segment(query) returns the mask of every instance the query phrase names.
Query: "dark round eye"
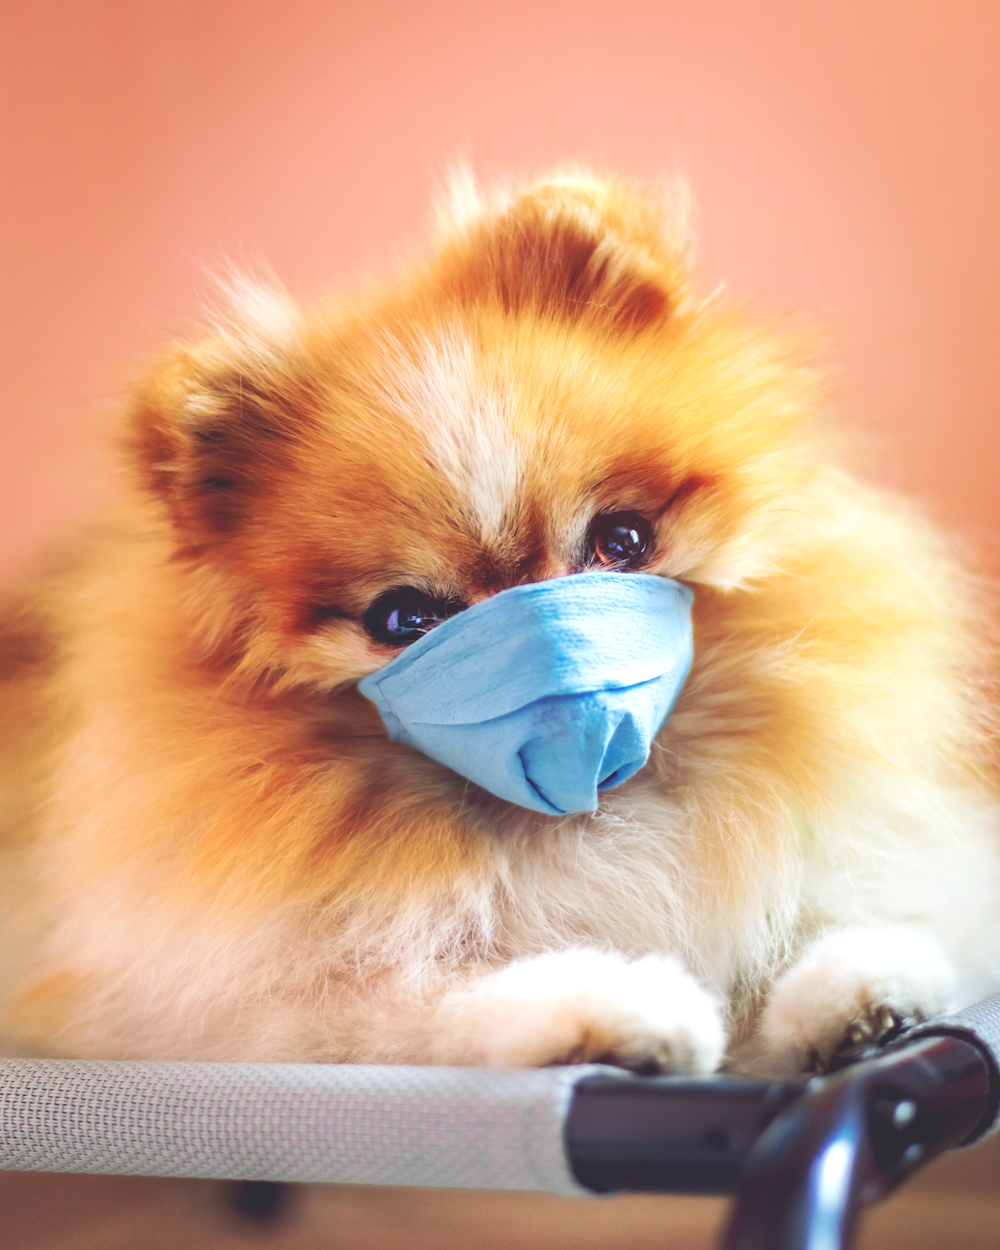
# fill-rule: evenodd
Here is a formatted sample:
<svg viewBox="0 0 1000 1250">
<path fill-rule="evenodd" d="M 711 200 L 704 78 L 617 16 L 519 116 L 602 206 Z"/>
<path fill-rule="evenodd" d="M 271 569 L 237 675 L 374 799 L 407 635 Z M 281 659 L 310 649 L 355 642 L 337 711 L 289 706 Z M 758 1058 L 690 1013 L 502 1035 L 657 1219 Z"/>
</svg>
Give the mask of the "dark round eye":
<svg viewBox="0 0 1000 1250">
<path fill-rule="evenodd" d="M 639 564 L 646 553 L 650 535 L 650 526 L 642 517 L 634 513 L 624 512 L 598 516 L 592 524 L 589 537 L 590 557 L 607 569 L 628 569 Z"/>
<path fill-rule="evenodd" d="M 405 587 L 384 593 L 368 610 L 364 617 L 365 628 L 377 642 L 396 647 L 409 645 L 451 616 L 464 609 L 465 604 L 452 600 L 434 598 L 415 588 Z"/>
</svg>

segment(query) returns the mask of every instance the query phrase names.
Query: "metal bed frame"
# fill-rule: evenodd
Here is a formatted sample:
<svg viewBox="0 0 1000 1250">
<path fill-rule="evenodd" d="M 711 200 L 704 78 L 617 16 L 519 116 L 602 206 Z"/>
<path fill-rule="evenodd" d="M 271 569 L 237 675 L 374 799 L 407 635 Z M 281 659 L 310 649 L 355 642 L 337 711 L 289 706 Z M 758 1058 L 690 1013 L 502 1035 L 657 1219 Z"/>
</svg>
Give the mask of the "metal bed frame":
<svg viewBox="0 0 1000 1250">
<path fill-rule="evenodd" d="M 859 1214 L 944 1150 L 972 1145 L 1000 1127 L 1000 999 L 1000 994 L 974 1007 L 911 1027 L 878 1052 L 829 1075 L 779 1080 L 640 1076 L 597 1065 L 524 1071 L 400 1066 L 106 1062 L 14 1059 L 0 1061 L 0 1169 L 210 1178 L 277 1184 L 295 1181 L 546 1191 L 569 1196 L 623 1191 L 735 1195 L 720 1250 L 845 1250 L 852 1241 Z"/>
</svg>

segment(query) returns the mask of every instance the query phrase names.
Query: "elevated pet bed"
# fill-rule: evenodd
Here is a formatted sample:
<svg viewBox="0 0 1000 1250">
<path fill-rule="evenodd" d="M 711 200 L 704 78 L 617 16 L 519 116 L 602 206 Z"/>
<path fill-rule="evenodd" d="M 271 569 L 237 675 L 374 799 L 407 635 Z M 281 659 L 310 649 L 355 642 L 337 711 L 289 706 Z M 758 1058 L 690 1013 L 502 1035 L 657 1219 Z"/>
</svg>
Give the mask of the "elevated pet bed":
<svg viewBox="0 0 1000 1250">
<path fill-rule="evenodd" d="M 524 1071 L 392 1066 L 106 1062 L 15 1059 L 0 1061 L 0 1169 L 130 1175 L 543 1191 L 569 1196 L 618 1191 L 736 1194 L 733 1213 L 721 1244 L 728 1250 L 836 1250 L 849 1244 L 860 1207 L 879 1199 L 941 1151 L 978 1141 L 1000 1125 L 1000 994 L 975 1007 L 913 1027 L 879 1054 L 826 1077 L 777 1080 L 637 1076 L 597 1065 Z"/>
</svg>

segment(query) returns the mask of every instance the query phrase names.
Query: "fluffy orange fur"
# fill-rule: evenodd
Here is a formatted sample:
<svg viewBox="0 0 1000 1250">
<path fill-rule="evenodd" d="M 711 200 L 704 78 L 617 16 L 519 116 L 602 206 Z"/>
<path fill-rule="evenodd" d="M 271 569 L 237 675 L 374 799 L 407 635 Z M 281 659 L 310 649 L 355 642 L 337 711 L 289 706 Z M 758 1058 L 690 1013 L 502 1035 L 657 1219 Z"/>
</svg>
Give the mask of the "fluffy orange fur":
<svg viewBox="0 0 1000 1250">
<path fill-rule="evenodd" d="M 53 571 L 11 598 L 2 627 L 4 837 L 18 874 L 9 927 L 22 935 L 5 1029 L 16 1043 L 84 1057 L 541 1062 L 636 1052 L 600 1006 L 541 1045 L 493 1045 L 502 1027 L 475 995 L 505 968 L 548 955 L 669 956 L 705 991 L 745 1015 L 812 942 L 846 929 L 911 925 L 938 944 L 955 975 L 949 1001 L 1000 986 L 1000 881 L 984 627 L 966 576 L 916 513 L 839 470 L 818 416 L 823 398 L 802 343 L 690 289 L 683 223 L 655 192 L 572 173 L 455 213 L 432 260 L 361 296 L 302 312 L 282 295 L 237 283 L 231 312 L 217 326 L 173 347 L 136 389 L 121 443 L 130 481 L 121 501 L 68 548 Z M 552 818 L 513 807 L 388 737 L 355 683 L 396 654 L 366 633 L 362 617 L 381 592 L 403 584 L 472 603 L 503 588 L 587 568 L 586 533 L 594 515 L 628 509 L 653 526 L 648 571 L 694 588 L 695 667 L 646 767 L 587 816 Z M 870 990 L 796 1044 L 803 1051 L 876 1004 Z M 701 1067 L 671 1034 L 657 1061 Z"/>
</svg>

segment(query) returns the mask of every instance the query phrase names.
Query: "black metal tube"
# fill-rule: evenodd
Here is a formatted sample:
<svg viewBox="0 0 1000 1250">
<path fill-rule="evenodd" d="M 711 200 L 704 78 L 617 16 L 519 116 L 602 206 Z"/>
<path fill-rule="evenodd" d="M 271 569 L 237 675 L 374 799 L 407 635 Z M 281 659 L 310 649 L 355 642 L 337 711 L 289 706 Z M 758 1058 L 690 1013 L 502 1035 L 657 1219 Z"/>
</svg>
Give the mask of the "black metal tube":
<svg viewBox="0 0 1000 1250">
<path fill-rule="evenodd" d="M 845 1250 L 851 1244 L 860 1208 L 883 1197 L 931 1158 L 973 1136 L 990 1111 L 995 1075 L 982 1050 L 968 1040 L 943 1036 L 923 1039 L 837 1074 L 810 1081 L 803 1096 L 771 1121 L 749 1153 L 740 1175 L 733 1212 L 721 1243 L 723 1250 Z"/>
<path fill-rule="evenodd" d="M 783 1080 L 701 1079 L 639 1076 L 611 1072 L 583 1079 L 576 1087 L 566 1123 L 566 1150 L 577 1179 L 595 1192 L 631 1191 L 714 1194 L 735 1192 L 737 1199 L 722 1242 L 723 1250 L 845 1250 L 850 1245 L 860 1208 L 880 1199 L 938 1153 L 973 1139 L 994 1117 L 998 1076 L 987 1052 L 967 1037 L 941 1035 L 923 1038 L 830 1076 Z"/>
<path fill-rule="evenodd" d="M 611 1072 L 582 1079 L 575 1087 L 565 1131 L 567 1153 L 578 1181 L 596 1192 L 630 1191 L 717 1194 L 733 1192 L 742 1166 L 752 1146 L 769 1122 L 802 1093 L 807 1078 L 777 1081 L 710 1078 L 645 1077 Z"/>
</svg>

